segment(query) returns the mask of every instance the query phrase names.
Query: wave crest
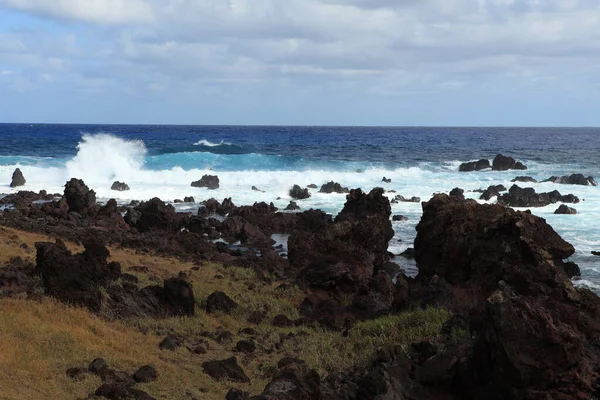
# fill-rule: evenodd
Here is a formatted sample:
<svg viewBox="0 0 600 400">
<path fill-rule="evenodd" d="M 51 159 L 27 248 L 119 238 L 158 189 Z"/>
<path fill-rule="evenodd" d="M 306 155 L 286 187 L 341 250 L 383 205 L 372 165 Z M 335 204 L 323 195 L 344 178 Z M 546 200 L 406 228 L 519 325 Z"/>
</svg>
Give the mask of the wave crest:
<svg viewBox="0 0 600 400">
<path fill-rule="evenodd" d="M 218 143 L 214 143 L 204 139 L 201 140 L 193 144 L 196 146 L 215 147 L 217 147 L 222 145 L 226 145 L 228 146 L 232 145 L 232 144 L 223 140 L 222 140 Z"/>
</svg>

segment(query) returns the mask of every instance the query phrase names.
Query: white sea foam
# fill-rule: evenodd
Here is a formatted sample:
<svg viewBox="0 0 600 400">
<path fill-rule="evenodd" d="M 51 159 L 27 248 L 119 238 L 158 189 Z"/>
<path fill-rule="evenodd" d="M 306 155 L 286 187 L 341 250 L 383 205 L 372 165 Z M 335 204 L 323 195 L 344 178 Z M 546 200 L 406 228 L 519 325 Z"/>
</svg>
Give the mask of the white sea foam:
<svg viewBox="0 0 600 400">
<path fill-rule="evenodd" d="M 213 147 L 217 147 L 221 145 L 231 145 L 231 143 L 222 140 L 218 143 L 214 143 L 204 139 L 201 140 L 193 144 L 199 146 Z"/>
</svg>

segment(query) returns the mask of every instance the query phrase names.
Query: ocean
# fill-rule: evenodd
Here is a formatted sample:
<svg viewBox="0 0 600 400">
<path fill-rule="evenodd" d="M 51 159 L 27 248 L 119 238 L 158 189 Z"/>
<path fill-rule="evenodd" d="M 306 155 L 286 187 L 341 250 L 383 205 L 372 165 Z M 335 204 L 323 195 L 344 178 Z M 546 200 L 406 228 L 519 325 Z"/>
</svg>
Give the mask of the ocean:
<svg viewBox="0 0 600 400">
<path fill-rule="evenodd" d="M 515 175 L 528 175 L 541 181 L 553 175 L 581 173 L 599 178 L 600 144 L 600 128 L 549 128 L 321 127 L 199 126 L 0 124 L 0 193 L 14 192 L 9 186 L 14 168 L 20 167 L 28 181 L 23 190 L 62 192 L 64 183 L 72 177 L 82 178 L 96 192 L 100 200 L 114 198 L 121 202 L 159 197 L 167 202 L 193 195 L 197 203 L 212 197 L 220 199 L 231 197 L 236 205 L 252 204 L 257 201 L 271 202 L 283 209 L 290 201 L 288 192 L 292 185 L 322 184 L 332 180 L 351 188 L 359 187 L 367 191 L 375 187 L 382 187 L 407 197 L 416 196 L 426 200 L 436 192 L 447 192 L 456 187 L 464 188 L 466 197 L 479 198 L 479 193 L 467 192 L 500 183 L 509 188 Z M 600 220 L 600 187 L 538 183 L 521 185 L 535 188 L 537 192 L 557 189 L 563 194 L 572 193 L 585 200 L 575 205 L 578 215 L 553 215 L 558 205 L 532 209 L 533 213 L 546 219 L 563 238 L 575 246 L 576 254 L 571 258 L 582 268 L 582 278 L 575 283 L 600 291 L 600 258 L 590 254 L 592 250 L 600 250 L 600 228 L 594 224 Z M 393 222 L 396 236 L 390 243 L 390 251 L 397 254 L 412 246 L 421 212 L 421 205 L 417 203 L 392 204 L 393 213 L 408 216 L 408 222 Z M 529 166 L 528 171 L 458 173 L 460 162 L 484 158 L 491 159 L 498 153 L 514 157 Z M 340 211 L 345 201 L 344 194 L 319 194 L 316 188 L 309 199 L 297 201 L 302 209 L 317 208 L 335 214 Z M 214 191 L 190 187 L 190 183 L 201 178 L 205 174 L 219 175 L 221 187 Z M 132 188 L 126 192 L 116 192 L 109 189 L 115 180 L 124 181 Z M 414 264 L 399 257 L 398 261 L 411 275 L 416 272 Z M 181 211 L 192 210 L 199 205 L 176 205 Z M 382 183 L 383 176 L 392 179 L 391 183 Z M 265 192 L 252 191 L 253 185 Z"/>
</svg>

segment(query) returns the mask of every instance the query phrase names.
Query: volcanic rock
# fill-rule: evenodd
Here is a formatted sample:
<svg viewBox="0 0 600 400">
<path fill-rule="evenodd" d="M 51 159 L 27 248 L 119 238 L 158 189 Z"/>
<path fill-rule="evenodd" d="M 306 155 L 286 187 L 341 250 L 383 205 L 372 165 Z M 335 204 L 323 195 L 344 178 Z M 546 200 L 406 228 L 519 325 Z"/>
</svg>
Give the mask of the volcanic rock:
<svg viewBox="0 0 600 400">
<path fill-rule="evenodd" d="M 464 163 L 459 166 L 459 171 L 462 172 L 466 172 L 479 171 L 485 169 L 491 168 L 491 166 L 489 160 L 484 159 L 480 159 L 482 160 Z"/>
<path fill-rule="evenodd" d="M 321 186 L 320 193 L 328 193 L 326 194 L 335 193 L 348 193 L 349 189 L 345 187 L 343 187 L 338 183 L 331 181 Z"/>
<path fill-rule="evenodd" d="M 191 183 L 191 186 L 194 187 L 202 188 L 206 188 L 210 190 L 214 190 L 219 188 L 220 184 L 218 176 L 209 175 L 205 175 L 199 180 Z"/>
<path fill-rule="evenodd" d="M 111 189 L 111 190 L 118 191 L 129 191 L 130 189 L 130 188 L 127 184 L 123 182 L 116 181 L 112 184 Z"/>
<path fill-rule="evenodd" d="M 230 358 L 225 360 L 221 360 L 204 362 L 202 365 L 204 372 L 216 380 L 219 381 L 229 380 L 235 382 L 248 383 L 251 381 L 240 366 L 239 366 L 235 357 Z"/>
<path fill-rule="evenodd" d="M 568 206 L 564 204 L 563 204 L 558 207 L 558 209 L 553 213 L 556 214 L 577 214 L 577 210 Z"/>
<path fill-rule="evenodd" d="M 310 194 L 307 188 L 302 189 L 299 185 L 294 185 L 291 190 L 290 188 L 289 195 L 294 199 L 300 200 L 309 198 Z"/>
<path fill-rule="evenodd" d="M 557 202 L 570 203 L 578 203 L 580 199 L 571 194 L 565 195 L 561 195 L 560 192 L 556 191 L 545 193 L 536 193 L 534 188 L 522 188 L 514 184 L 509 190 L 509 192 L 498 197 L 498 203 L 513 207 L 543 207 Z"/>
<path fill-rule="evenodd" d="M 516 182 L 533 183 L 537 183 L 538 181 L 532 177 L 526 176 L 518 176 L 511 180 L 512 183 Z"/>
<path fill-rule="evenodd" d="M 579 173 L 580 174 L 575 174 L 563 176 L 553 176 L 541 182 L 552 182 L 560 184 L 567 184 L 589 186 L 599 186 L 592 176 L 585 177 L 584 175 Z"/>
<path fill-rule="evenodd" d="M 10 185 L 11 188 L 20 187 L 18 186 L 23 186 L 27 183 L 20 169 L 18 168 L 17 167 L 13 173 L 12 178 Z"/>
<path fill-rule="evenodd" d="M 517 170 L 525 170 L 528 168 L 520 162 L 517 162 L 514 158 L 505 156 L 501 155 L 503 154 L 498 154 L 494 159 L 492 165 L 492 170 L 496 171 Z"/>
<path fill-rule="evenodd" d="M 209 313 L 214 313 L 219 312 L 228 313 L 239 305 L 234 301 L 222 291 L 217 291 L 209 295 L 206 302 L 206 311 Z"/>
<path fill-rule="evenodd" d="M 480 197 L 481 200 L 485 200 L 488 201 L 493 197 L 500 196 L 500 193 L 505 191 L 507 190 L 505 186 L 501 185 L 494 185 L 490 186 L 484 191 Z"/>
<path fill-rule="evenodd" d="M 82 214 L 86 214 L 88 210 L 96 205 L 96 195 L 94 191 L 89 189 L 82 180 L 73 178 L 65 184 L 64 197 L 66 199 L 70 212 L 74 212 Z"/>
</svg>

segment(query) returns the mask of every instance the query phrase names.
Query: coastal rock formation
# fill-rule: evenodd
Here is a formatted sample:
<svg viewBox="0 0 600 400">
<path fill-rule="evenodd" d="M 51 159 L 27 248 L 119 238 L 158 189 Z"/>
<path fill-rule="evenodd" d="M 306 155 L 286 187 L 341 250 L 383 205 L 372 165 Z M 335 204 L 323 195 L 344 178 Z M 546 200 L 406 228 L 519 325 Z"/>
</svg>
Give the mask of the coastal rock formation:
<svg viewBox="0 0 600 400">
<path fill-rule="evenodd" d="M 75 212 L 81 214 L 86 214 L 90 209 L 96 205 L 96 195 L 94 191 L 89 189 L 85 184 L 83 180 L 73 178 L 65 184 L 64 197 L 65 198 L 70 212 Z"/>
<path fill-rule="evenodd" d="M 130 188 L 126 183 L 118 181 L 116 181 L 112 184 L 111 189 L 111 190 L 118 191 L 129 191 L 130 189 Z"/>
<path fill-rule="evenodd" d="M 528 168 L 523 164 L 515 160 L 514 158 L 502 155 L 503 154 L 498 154 L 494 159 L 492 165 L 492 170 L 496 171 L 517 170 L 525 170 Z"/>
<path fill-rule="evenodd" d="M 558 207 L 558 209 L 553 213 L 556 214 L 577 214 L 577 210 L 573 208 L 569 207 L 564 204 L 563 204 Z"/>
<path fill-rule="evenodd" d="M 382 178 L 382 182 L 387 183 L 391 183 L 392 181 L 390 178 L 386 178 L 385 176 Z"/>
<path fill-rule="evenodd" d="M 349 189 L 345 187 L 342 187 L 341 184 L 331 181 L 321 186 L 320 193 L 328 193 L 326 194 L 335 193 L 348 193 Z"/>
<path fill-rule="evenodd" d="M 183 202 L 186 203 L 195 203 L 195 201 L 194 197 L 188 196 L 186 198 L 185 196 Z"/>
<path fill-rule="evenodd" d="M 416 203 L 420 203 L 421 201 L 422 200 L 418 197 L 414 196 L 410 198 L 405 198 L 404 196 L 400 195 L 396 195 L 392 201 L 392 203 L 405 202 Z"/>
<path fill-rule="evenodd" d="M 210 190 L 215 190 L 219 188 L 220 186 L 220 182 L 218 176 L 210 175 L 205 175 L 199 180 L 191 183 L 191 186 L 194 187 L 202 188 L 206 188 Z"/>
<path fill-rule="evenodd" d="M 433 199 L 423 205 L 423 216 L 417 227 L 417 236 L 415 240 L 415 256 L 419 269 L 419 277 L 429 279 L 437 276 L 444 279 L 451 285 L 470 285 L 489 296 L 500 280 L 524 290 L 529 287 L 536 290 L 540 281 L 550 285 L 554 282 L 568 280 L 563 259 L 570 257 L 574 252 L 573 246 L 566 242 L 542 219 L 526 212 L 518 212 L 498 204 L 481 205 L 474 201 L 459 202 L 446 195 L 436 195 Z"/>
<path fill-rule="evenodd" d="M 398 222 L 403 221 L 407 221 L 408 219 L 409 218 L 403 215 L 394 215 L 392 218 L 393 221 Z"/>
<path fill-rule="evenodd" d="M 584 185 L 582 186 L 598 186 L 598 184 L 592 176 L 585 177 L 584 175 L 579 173 L 580 174 L 575 174 L 563 176 L 553 176 L 541 182 L 553 182 L 559 184 Z"/>
<path fill-rule="evenodd" d="M 307 188 L 302 189 L 299 185 L 295 185 L 290 189 L 289 194 L 293 199 L 299 200 L 306 199 L 310 197 L 310 194 Z"/>
<path fill-rule="evenodd" d="M 514 182 L 533 183 L 537 183 L 538 181 L 532 177 L 526 176 L 518 176 L 511 180 L 511 182 Z"/>
<path fill-rule="evenodd" d="M 543 207 L 557 202 L 570 203 L 579 203 L 579 198 L 571 194 L 565 195 L 561 195 L 557 190 L 546 193 L 536 193 L 534 188 L 522 188 L 515 184 L 509 190 L 509 192 L 498 197 L 498 202 L 505 205 L 513 207 Z"/>
<path fill-rule="evenodd" d="M 316 230 L 302 230 L 292 235 L 288 241 L 288 256 L 291 268 L 297 271 L 299 283 L 316 291 L 328 291 L 320 294 L 315 293 L 307 298 L 301 308 L 306 316 L 325 321 L 332 317 L 334 321 L 343 316 L 339 313 L 324 310 L 337 310 L 340 306 L 337 299 L 330 298 L 329 294 L 336 292 L 355 296 L 355 301 L 362 293 L 378 293 L 384 295 L 389 293 L 379 293 L 377 288 L 386 291 L 379 285 L 381 277 L 377 278 L 378 272 L 388 260 L 387 246 L 394 233 L 390 222 L 391 208 L 383 189 L 377 188 L 367 194 L 358 189 L 350 190 L 346 204 L 333 223 Z M 362 310 L 366 313 L 382 310 Z"/>
<path fill-rule="evenodd" d="M 501 185 L 493 185 L 491 186 L 490 186 L 484 191 L 480 197 L 481 200 L 485 200 L 487 201 L 491 200 L 492 197 L 500 196 L 500 193 L 505 191 L 507 190 L 505 186 Z"/>
<path fill-rule="evenodd" d="M 469 162 L 464 163 L 459 166 L 459 172 L 467 172 L 478 171 L 491 168 L 491 164 L 490 164 L 489 160 L 485 159 L 480 159 L 482 160 Z"/>
<path fill-rule="evenodd" d="M 23 186 L 26 184 L 26 180 L 23 175 L 20 169 L 16 168 L 12 175 L 12 179 L 10 185 L 11 188 L 20 187 L 18 186 Z"/>
<path fill-rule="evenodd" d="M 130 210 L 126 216 L 126 220 L 130 225 L 134 226 L 141 232 L 147 232 L 153 230 L 171 230 L 180 229 L 183 224 L 183 215 L 176 212 L 175 208 L 171 204 L 166 204 L 158 198 L 154 198 L 146 202 L 143 202 L 132 211 Z M 136 218 L 132 218 L 134 212 L 137 213 Z M 127 215 L 131 216 L 128 219 Z"/>
<path fill-rule="evenodd" d="M 450 191 L 449 195 L 458 199 L 463 200 L 465 199 L 464 194 L 464 190 L 460 188 L 455 188 Z"/>
<path fill-rule="evenodd" d="M 290 201 L 290 202 L 286 208 L 285 209 L 285 210 L 290 211 L 300 210 L 300 208 L 296 202 L 292 201 Z"/>
</svg>

